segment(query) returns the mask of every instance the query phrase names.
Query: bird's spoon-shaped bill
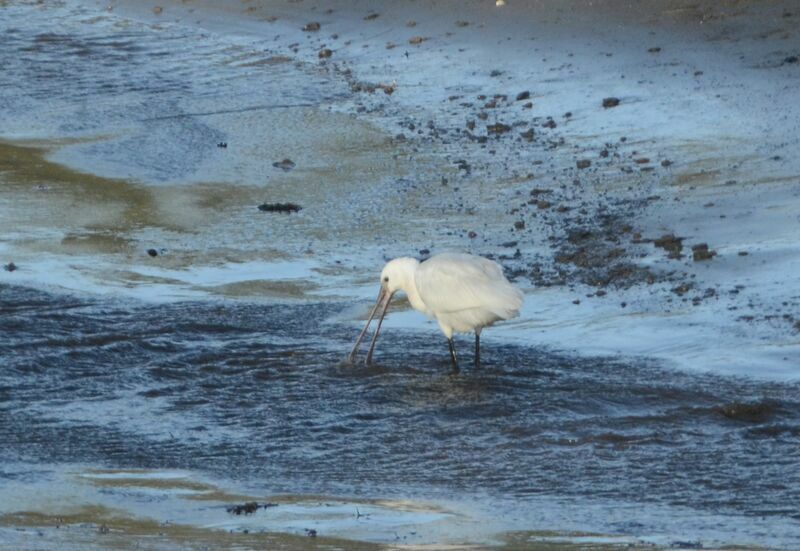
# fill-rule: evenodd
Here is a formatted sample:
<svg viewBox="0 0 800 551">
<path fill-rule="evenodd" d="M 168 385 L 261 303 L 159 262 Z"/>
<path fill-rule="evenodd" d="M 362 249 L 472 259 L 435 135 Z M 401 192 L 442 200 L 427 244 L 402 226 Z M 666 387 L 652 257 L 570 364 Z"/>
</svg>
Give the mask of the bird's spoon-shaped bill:
<svg viewBox="0 0 800 551">
<path fill-rule="evenodd" d="M 384 287 L 381 287 L 374 306 L 373 306 L 364 327 L 360 333 L 348 357 L 349 363 L 354 363 L 358 352 L 359 347 L 368 329 L 378 310 L 381 310 L 378 327 L 372 340 L 366 363 L 370 362 L 380 326 L 385 315 L 391 295 Z"/>
<path fill-rule="evenodd" d="M 375 332 L 372 339 L 368 353 L 365 360 L 365 365 L 371 365 L 372 357 L 377 339 L 379 335 L 382 323 L 388 309 L 389 303 L 394 293 L 384 290 L 383 293 L 384 298 L 382 305 L 379 300 L 378 304 L 380 304 L 380 313 Z"/>
</svg>

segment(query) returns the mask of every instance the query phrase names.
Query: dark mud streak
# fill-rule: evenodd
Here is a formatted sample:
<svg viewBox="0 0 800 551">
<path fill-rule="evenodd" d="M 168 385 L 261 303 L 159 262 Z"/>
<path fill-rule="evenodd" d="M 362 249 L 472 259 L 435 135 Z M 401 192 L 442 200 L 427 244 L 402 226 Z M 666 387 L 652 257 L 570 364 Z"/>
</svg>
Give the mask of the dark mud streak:
<svg viewBox="0 0 800 551">
<path fill-rule="evenodd" d="M 639 363 L 573 358 L 537 350 L 486 342 L 486 366 L 454 376 L 448 372 L 446 350 L 437 334 L 417 336 L 388 331 L 382 338 L 377 366 L 366 368 L 340 364 L 356 329 L 326 322 L 342 305 L 260 305 L 237 303 L 193 303 L 166 305 L 121 305 L 50 295 L 28 289 L 0 286 L 0 353 L 3 359 L 0 381 L 0 456 L 129 467 L 197 469 L 243 480 L 267 480 L 271 491 L 394 494 L 420 492 L 435 497 L 456 490 L 518 496 L 556 495 L 684 505 L 714 512 L 786 517 L 800 505 L 800 408 L 797 385 L 674 372 Z M 98 414 L 89 414 L 92 402 L 99 404 Z M 138 416 L 156 419 L 138 424 Z"/>
</svg>

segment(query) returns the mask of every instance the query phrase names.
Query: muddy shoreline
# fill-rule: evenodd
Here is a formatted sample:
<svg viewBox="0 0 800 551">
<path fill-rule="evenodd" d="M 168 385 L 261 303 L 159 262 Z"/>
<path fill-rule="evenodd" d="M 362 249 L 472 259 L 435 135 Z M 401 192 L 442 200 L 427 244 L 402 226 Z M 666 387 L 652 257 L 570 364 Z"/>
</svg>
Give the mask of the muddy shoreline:
<svg viewBox="0 0 800 551">
<path fill-rule="evenodd" d="M 14 0 L 0 4 L 8 29 L 0 38 L 6 70 L 0 81 L 0 299 L 4 369 L 0 374 L 0 476 L 13 483 L 0 500 L 0 540 L 18 548 L 133 546 L 148 539 L 164 550 L 204 545 L 293 548 L 440 545 L 535 549 L 744 546 L 791 549 L 797 546 L 798 366 L 800 350 L 800 250 L 796 237 L 800 203 L 798 17 L 790 2 L 606 2 L 602 6 L 553 2 L 462 2 L 457 13 L 438 3 L 303 2 L 103 2 L 72 0 L 42 4 Z M 521 318 L 486 332 L 487 370 L 450 377 L 437 329 L 400 303 L 388 318 L 377 366 L 346 371 L 340 364 L 374 291 L 377 267 L 395 255 L 427 256 L 451 248 L 495 258 L 527 296 Z M 242 517 L 225 509 L 250 502 L 280 504 Z M 39 498 L 56 488 L 71 502 L 62 510 Z M 213 505 L 186 506 L 186 493 L 209 495 Z"/>
</svg>

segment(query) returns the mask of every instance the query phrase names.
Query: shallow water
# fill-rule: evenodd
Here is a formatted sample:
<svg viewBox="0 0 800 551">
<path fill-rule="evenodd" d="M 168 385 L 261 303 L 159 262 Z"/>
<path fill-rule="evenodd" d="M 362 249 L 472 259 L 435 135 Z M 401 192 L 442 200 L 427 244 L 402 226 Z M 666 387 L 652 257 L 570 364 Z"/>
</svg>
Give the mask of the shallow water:
<svg viewBox="0 0 800 551">
<path fill-rule="evenodd" d="M 0 289 L 0 348 L 3 358 L 0 385 L 0 460 L 89 464 L 119 468 L 190 469 L 276 493 L 403 497 L 459 500 L 481 495 L 485 503 L 513 502 L 518 514 L 534 523 L 541 498 L 606 504 L 639 504 L 642 510 L 625 515 L 626 520 L 586 519 L 587 527 L 602 533 L 643 534 L 662 531 L 681 533 L 677 518 L 655 518 L 649 507 L 665 507 L 718 516 L 709 538 L 736 532 L 736 541 L 752 541 L 792 547 L 800 542 L 800 412 L 797 385 L 685 374 L 640 363 L 566 357 L 541 350 L 485 342 L 485 366 L 470 368 L 468 343 L 462 341 L 464 369 L 458 376 L 449 372 L 446 350 L 438 335 L 416 336 L 392 331 L 382 337 L 375 367 L 352 366 L 341 362 L 356 333 L 354 327 L 331 322 L 346 304 L 261 305 L 225 302 L 143 305 L 82 299 L 5 286 Z M 588 514 L 566 508 L 560 515 L 573 521 Z M 764 522 L 781 530 L 762 534 Z"/>
</svg>

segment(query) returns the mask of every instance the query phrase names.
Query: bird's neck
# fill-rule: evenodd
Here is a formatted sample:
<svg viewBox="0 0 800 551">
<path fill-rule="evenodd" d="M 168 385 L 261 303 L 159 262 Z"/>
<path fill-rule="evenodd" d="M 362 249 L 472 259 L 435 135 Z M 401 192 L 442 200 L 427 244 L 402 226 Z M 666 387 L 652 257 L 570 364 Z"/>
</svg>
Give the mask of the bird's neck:
<svg viewBox="0 0 800 551">
<path fill-rule="evenodd" d="M 413 308 L 423 313 L 427 313 L 427 307 L 418 292 L 416 285 L 414 272 L 411 272 L 407 279 L 403 288 L 407 295 L 409 302 Z"/>
</svg>

